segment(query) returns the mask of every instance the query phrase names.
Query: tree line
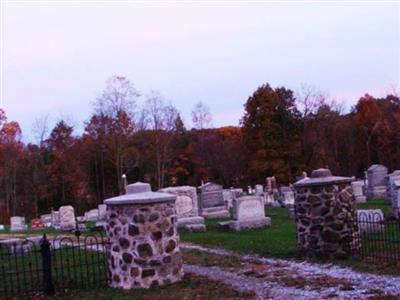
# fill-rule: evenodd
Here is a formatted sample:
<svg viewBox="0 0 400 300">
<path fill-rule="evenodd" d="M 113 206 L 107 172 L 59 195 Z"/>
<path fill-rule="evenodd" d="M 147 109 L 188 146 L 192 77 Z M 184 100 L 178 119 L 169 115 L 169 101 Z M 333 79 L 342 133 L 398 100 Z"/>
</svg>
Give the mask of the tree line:
<svg viewBox="0 0 400 300">
<path fill-rule="evenodd" d="M 320 92 L 307 88 L 296 94 L 290 89 L 283 87 L 274 88 L 267 84 L 258 87 L 246 101 L 240 126 L 212 128 L 212 116 L 207 106 L 201 103 L 197 104 L 192 113 L 193 128 L 186 127 L 177 109 L 155 91 L 148 95 L 143 108 L 139 109 L 137 103 L 139 93 L 128 79 L 116 76 L 109 79 L 103 92 L 93 103 L 93 110 L 81 135 L 75 135 L 71 124 L 62 119 L 48 132 L 46 119 L 35 124 L 38 141 L 34 143 L 23 143 L 21 129 L 17 122 L 7 120 L 6 113 L 0 109 L 0 222 L 8 222 L 11 215 L 25 215 L 28 219 L 63 205 L 72 204 L 79 213 L 94 207 L 106 198 L 119 194 L 123 185 L 121 175 L 126 174 L 130 182 L 139 181 L 150 182 L 155 189 L 167 186 L 182 185 L 198 186 L 202 181 L 213 181 L 228 187 L 232 186 L 241 187 L 264 182 L 266 177 L 274 175 L 280 184 L 288 184 L 304 171 L 309 172 L 315 168 L 329 167 L 335 175 L 361 176 L 371 163 L 382 163 L 392 170 L 400 168 L 400 98 L 394 93 L 378 99 L 366 93 L 349 112 L 344 113 L 342 107 Z"/>
</svg>

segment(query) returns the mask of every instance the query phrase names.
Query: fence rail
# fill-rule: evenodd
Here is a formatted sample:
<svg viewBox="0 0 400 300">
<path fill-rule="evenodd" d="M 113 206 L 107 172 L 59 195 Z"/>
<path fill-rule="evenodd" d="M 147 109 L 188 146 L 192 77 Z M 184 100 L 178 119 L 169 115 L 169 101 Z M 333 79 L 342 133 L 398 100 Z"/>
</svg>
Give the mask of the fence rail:
<svg viewBox="0 0 400 300">
<path fill-rule="evenodd" d="M 61 292 L 67 289 L 76 288 L 82 288 L 103 286 L 107 285 L 108 279 L 108 275 L 106 259 L 106 253 L 108 250 L 108 242 L 102 235 L 93 235 L 82 237 L 79 234 L 74 237 L 67 237 L 48 239 L 45 234 L 41 239 L 31 240 L 16 240 L 0 244 L 0 299 L 8 298 L 21 297 L 25 295 L 30 295 L 43 294 L 52 295 L 56 292 Z"/>
<path fill-rule="evenodd" d="M 355 244 L 359 245 L 355 252 L 356 255 L 366 261 L 381 262 L 385 262 L 389 263 L 393 262 L 398 263 L 400 260 L 400 220 L 386 220 L 382 214 L 375 212 L 368 212 L 370 213 L 360 212 L 357 219 L 358 224 L 359 234 L 356 238 L 357 239 Z"/>
</svg>

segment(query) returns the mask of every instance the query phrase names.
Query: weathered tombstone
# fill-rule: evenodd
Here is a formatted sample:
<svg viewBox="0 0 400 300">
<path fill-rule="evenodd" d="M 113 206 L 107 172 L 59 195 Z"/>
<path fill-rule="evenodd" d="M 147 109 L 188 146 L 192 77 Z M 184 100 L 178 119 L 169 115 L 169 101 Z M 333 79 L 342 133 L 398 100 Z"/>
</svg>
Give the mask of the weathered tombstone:
<svg viewBox="0 0 400 300">
<path fill-rule="evenodd" d="M 368 182 L 367 191 L 367 196 L 369 199 L 380 198 L 386 198 L 386 188 L 385 177 L 387 176 L 388 172 L 386 167 L 382 165 L 376 164 L 374 164 L 368 168 L 367 173 Z"/>
<path fill-rule="evenodd" d="M 325 257 L 330 258 L 345 257 L 350 255 L 359 248 L 360 242 L 355 211 L 355 200 L 352 193 L 351 183 L 354 178 L 333 176 L 329 169 L 319 169 L 313 171 L 310 178 L 297 181 L 294 185 L 296 192 L 295 209 L 296 217 L 295 217 L 297 236 L 297 241 L 300 252 L 305 255 L 315 257 Z"/>
<path fill-rule="evenodd" d="M 51 215 L 51 219 L 52 227 L 56 229 L 60 229 L 60 215 L 59 211 L 56 211 L 52 210 Z"/>
<path fill-rule="evenodd" d="M 264 190 L 263 185 L 259 184 L 258 184 L 256 185 L 255 186 L 255 195 L 258 196 L 262 196 L 264 194 Z"/>
<path fill-rule="evenodd" d="M 230 221 L 229 226 L 231 230 L 238 231 L 257 228 L 263 228 L 271 226 L 271 219 L 265 216 L 265 211 L 264 207 L 263 198 L 259 196 L 243 196 L 245 197 L 240 197 L 233 200 L 233 221 Z"/>
<path fill-rule="evenodd" d="M 159 192 L 163 192 L 171 194 L 176 195 L 176 200 L 175 204 L 177 219 L 177 223 L 178 227 L 185 227 L 189 231 L 197 231 L 195 230 L 203 231 L 205 230 L 204 219 L 203 217 L 199 216 L 198 201 L 197 195 L 195 187 L 187 186 L 181 186 L 179 187 L 171 187 L 160 189 Z M 196 226 L 190 226 L 196 224 Z"/>
<path fill-rule="evenodd" d="M 85 216 L 87 221 L 98 221 L 99 219 L 99 213 L 98 209 L 93 209 L 89 210 Z"/>
<path fill-rule="evenodd" d="M 294 205 L 295 200 L 294 195 L 294 194 L 293 190 L 289 187 L 281 187 L 282 200 L 284 205 Z"/>
<path fill-rule="evenodd" d="M 45 226 L 42 220 L 43 219 L 38 218 L 36 219 L 32 219 L 31 222 L 31 229 L 36 230 L 45 228 Z"/>
<path fill-rule="evenodd" d="M 76 229 L 76 222 L 75 218 L 74 209 L 72 206 L 61 206 L 59 209 L 60 225 L 60 229 L 66 231 L 68 231 Z"/>
<path fill-rule="evenodd" d="M 229 217 L 229 212 L 226 207 L 223 197 L 223 191 L 222 186 L 214 183 L 209 182 L 203 185 L 198 188 L 200 201 L 200 211 L 202 216 L 206 218 Z"/>
<path fill-rule="evenodd" d="M 393 179 L 392 182 L 391 186 L 392 190 L 392 201 L 391 216 L 397 219 L 400 219 L 400 179 Z"/>
<path fill-rule="evenodd" d="M 14 216 L 10 218 L 10 230 L 11 232 L 15 232 L 27 230 L 27 226 L 25 223 L 25 219 L 24 217 Z"/>
<path fill-rule="evenodd" d="M 224 189 L 223 192 L 223 197 L 225 204 L 225 205 L 229 210 L 232 206 L 233 197 L 232 190 L 230 189 Z"/>
<path fill-rule="evenodd" d="M 51 214 L 44 214 L 40 216 L 41 220 L 45 227 L 51 227 L 52 223 L 52 219 Z"/>
<path fill-rule="evenodd" d="M 364 181 L 355 181 L 351 183 L 351 185 L 353 190 L 353 194 L 357 203 L 366 203 L 366 197 L 363 192 Z"/>
<path fill-rule="evenodd" d="M 400 170 L 397 170 L 392 173 L 387 175 L 385 179 L 387 191 L 387 202 L 389 202 L 391 204 L 395 201 L 397 200 L 397 190 L 394 183 L 395 180 L 400 180 Z"/>
<path fill-rule="evenodd" d="M 360 210 L 357 210 L 357 216 L 358 226 L 361 233 L 376 233 L 384 231 L 385 226 L 384 223 L 384 215 L 382 210 L 380 209 L 364 209 Z"/>
<path fill-rule="evenodd" d="M 116 288 L 130 289 L 135 288 L 148 288 L 155 285 L 164 285 L 180 281 L 183 276 L 181 252 L 178 245 L 179 239 L 176 222 L 175 207 L 176 196 L 168 193 L 152 192 L 149 183 L 136 183 L 127 187 L 128 194 L 108 199 L 103 202 L 107 205 L 106 231 L 110 244 L 110 253 L 108 257 L 110 269 L 110 286 Z"/>
<path fill-rule="evenodd" d="M 99 206 L 98 204 L 99 220 L 100 221 L 102 221 L 106 219 L 106 205 L 104 204 L 100 204 Z"/>
</svg>

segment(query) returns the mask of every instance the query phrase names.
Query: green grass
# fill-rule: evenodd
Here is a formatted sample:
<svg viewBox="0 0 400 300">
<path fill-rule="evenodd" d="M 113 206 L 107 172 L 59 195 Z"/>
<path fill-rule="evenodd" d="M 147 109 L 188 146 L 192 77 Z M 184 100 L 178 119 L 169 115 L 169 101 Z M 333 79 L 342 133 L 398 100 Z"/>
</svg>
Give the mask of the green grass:
<svg viewBox="0 0 400 300">
<path fill-rule="evenodd" d="M 207 232 L 201 233 L 189 233 L 182 230 L 180 233 L 181 240 L 185 242 L 191 242 L 207 246 L 213 246 L 245 253 L 256 253 L 265 256 L 271 256 L 285 258 L 297 257 L 296 233 L 294 220 L 288 218 L 288 209 L 284 208 L 267 208 L 266 213 L 272 220 L 272 225 L 270 228 L 253 230 L 238 232 L 228 232 L 217 230 L 217 223 L 225 219 L 206 220 Z"/>
<path fill-rule="evenodd" d="M 384 199 L 372 199 L 374 200 L 370 200 L 366 203 L 358 203 L 357 205 L 357 209 L 381 209 L 384 213 L 386 216 L 389 212 L 391 207 Z"/>
<path fill-rule="evenodd" d="M 69 247 L 52 251 L 52 276 L 54 285 L 57 291 L 63 291 L 69 287 L 83 287 L 106 286 L 105 256 L 102 252 L 86 251 L 82 249 Z M 29 254 L 17 254 L 19 255 L 9 254 L 9 250 L 4 248 L 0 249 L 0 298 L 12 294 L 21 294 L 34 290 L 39 291 L 43 288 L 42 258 L 39 246 L 34 246 Z"/>
</svg>

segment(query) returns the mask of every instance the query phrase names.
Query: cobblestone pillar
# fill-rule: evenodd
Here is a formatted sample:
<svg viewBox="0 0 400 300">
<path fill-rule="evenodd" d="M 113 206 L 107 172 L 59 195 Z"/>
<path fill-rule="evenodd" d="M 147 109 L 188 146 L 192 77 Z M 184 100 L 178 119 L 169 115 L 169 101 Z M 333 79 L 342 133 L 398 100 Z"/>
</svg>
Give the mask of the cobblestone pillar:
<svg viewBox="0 0 400 300">
<path fill-rule="evenodd" d="M 158 285 L 160 286 L 180 281 L 183 276 L 181 252 L 178 245 L 179 237 L 176 226 L 175 203 L 176 195 L 152 192 L 149 183 L 136 183 L 128 186 L 126 190 L 127 194 L 105 200 L 104 202 L 107 206 L 107 221 L 106 230 L 110 243 L 110 250 L 108 254 L 108 260 L 110 272 L 111 287 L 127 289 L 138 288 L 147 288 Z"/>
<path fill-rule="evenodd" d="M 296 191 L 295 210 L 295 215 L 297 234 L 297 241 L 300 252 L 304 255 L 314 257 L 334 258 L 345 257 L 349 255 L 359 247 L 359 234 L 355 211 L 355 200 L 353 196 L 351 184 L 353 178 L 332 176 L 330 170 L 326 169 L 319 169 L 312 171 L 311 178 L 299 180 L 294 185 Z"/>
</svg>

